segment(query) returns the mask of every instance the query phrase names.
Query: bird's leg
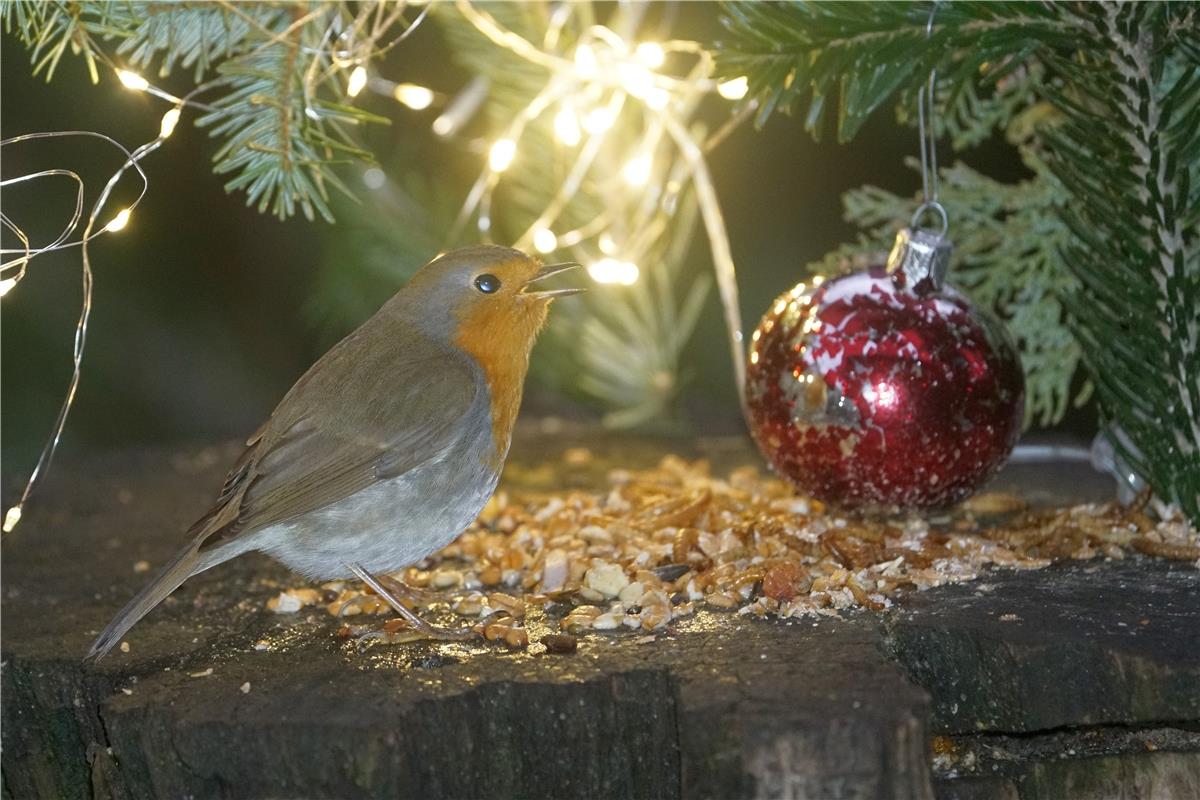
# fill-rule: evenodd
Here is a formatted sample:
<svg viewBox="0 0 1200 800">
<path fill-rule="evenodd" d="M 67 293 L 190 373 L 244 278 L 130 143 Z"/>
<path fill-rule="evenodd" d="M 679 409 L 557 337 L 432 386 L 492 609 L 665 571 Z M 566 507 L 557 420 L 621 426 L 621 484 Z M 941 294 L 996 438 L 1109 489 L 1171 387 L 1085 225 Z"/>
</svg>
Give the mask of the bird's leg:
<svg viewBox="0 0 1200 800">
<path fill-rule="evenodd" d="M 421 606 L 427 606 L 440 599 L 436 593 L 427 591 L 407 585 L 403 582 L 388 575 L 376 575 L 376 579 L 392 596 L 407 600 L 411 603 Z"/>
<path fill-rule="evenodd" d="M 359 565 L 349 563 L 345 565 L 361 580 L 369 586 L 397 612 L 411 627 L 433 638 L 443 640 L 463 640 L 473 638 L 477 635 L 472 627 L 453 629 L 436 626 L 426 621 L 405 606 L 389 589 L 380 579 L 368 572 Z"/>
<path fill-rule="evenodd" d="M 441 599 L 436 593 L 409 586 L 402 581 L 383 574 L 373 576 L 385 588 L 392 598 L 399 599 L 411 609 L 415 607 L 427 607 Z M 343 613 L 354 605 L 354 599 L 346 601 L 342 606 Z M 368 596 L 365 591 L 355 597 L 364 599 Z M 377 593 L 373 599 L 384 600 L 392 604 Z"/>
</svg>

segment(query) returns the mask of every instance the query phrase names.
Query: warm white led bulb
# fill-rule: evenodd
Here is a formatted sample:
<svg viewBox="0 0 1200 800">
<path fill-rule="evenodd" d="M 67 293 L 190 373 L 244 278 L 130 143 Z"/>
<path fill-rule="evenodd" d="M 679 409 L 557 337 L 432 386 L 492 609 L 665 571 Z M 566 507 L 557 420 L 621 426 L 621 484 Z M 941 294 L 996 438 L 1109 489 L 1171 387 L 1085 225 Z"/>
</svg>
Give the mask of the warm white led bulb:
<svg viewBox="0 0 1200 800">
<path fill-rule="evenodd" d="M 658 87 L 652 87 L 646 91 L 642 99 L 651 110 L 659 111 L 667 107 L 671 99 L 671 95 L 668 90 Z"/>
<path fill-rule="evenodd" d="M 637 266 L 631 262 L 612 258 L 603 258 L 589 265 L 588 270 L 590 277 L 598 283 L 609 284 L 631 285 L 637 281 L 640 272 Z"/>
<path fill-rule="evenodd" d="M 586 131 L 591 134 L 598 134 L 607 130 L 613 125 L 615 121 L 613 113 L 607 107 L 600 107 L 592 110 L 583 118 L 583 126 Z"/>
<path fill-rule="evenodd" d="M 393 96 L 397 101 L 411 109 L 419 111 L 427 108 L 434 102 L 434 93 L 426 87 L 408 83 L 402 83 L 397 85 L 393 91 Z"/>
<path fill-rule="evenodd" d="M 163 116 L 160 125 L 160 137 L 164 139 L 172 135 L 180 118 L 181 112 L 179 107 L 169 109 Z"/>
<path fill-rule="evenodd" d="M 649 154 L 643 154 L 634 158 L 627 163 L 622 170 L 622 174 L 626 182 L 630 185 L 636 187 L 645 186 L 648 182 L 651 174 L 652 162 L 651 158 Z"/>
<path fill-rule="evenodd" d="M 663 65 L 665 58 L 665 52 L 660 44 L 653 42 L 642 42 L 637 47 L 635 53 L 635 57 L 644 65 L 651 68 L 657 68 Z"/>
<path fill-rule="evenodd" d="M 739 77 L 718 84 L 717 91 L 720 96 L 729 100 L 739 100 L 745 96 L 748 90 L 748 81 L 746 77 Z"/>
<path fill-rule="evenodd" d="M 590 46 L 586 44 L 582 44 L 577 47 L 575 53 L 575 66 L 580 75 L 586 78 L 594 77 L 597 72 L 597 61 L 595 53 Z"/>
<path fill-rule="evenodd" d="M 533 231 L 533 244 L 536 250 L 541 253 L 546 254 L 554 251 L 558 245 L 558 241 L 557 237 L 552 230 L 544 227 L 539 227 Z"/>
<path fill-rule="evenodd" d="M 353 98 L 358 96 L 366 85 L 368 76 L 366 68 L 360 65 L 354 68 L 349 78 L 347 88 L 347 93 L 349 97 Z"/>
<path fill-rule="evenodd" d="M 131 210 L 127 208 L 119 211 L 113 219 L 105 226 L 105 230 L 109 232 L 117 232 L 125 228 L 128 223 L 131 214 Z"/>
<path fill-rule="evenodd" d="M 555 115 L 554 122 L 555 135 L 562 144 L 571 147 L 578 145 L 581 139 L 581 135 L 578 118 L 572 109 L 568 107 L 564 107 Z"/>
<path fill-rule="evenodd" d="M 4 517 L 2 529 L 4 533 L 8 533 L 12 531 L 19 522 L 22 516 L 22 509 L 20 505 L 15 505 L 8 509 Z"/>
<path fill-rule="evenodd" d="M 617 73 L 626 92 L 635 97 L 642 98 L 654 87 L 654 76 L 652 72 L 641 65 L 630 63 L 622 63 L 617 66 Z"/>
<path fill-rule="evenodd" d="M 511 139 L 505 138 L 496 141 L 492 146 L 489 152 L 489 165 L 492 170 L 496 172 L 502 172 L 508 168 L 515 158 L 517 146 L 515 141 Z"/>
<path fill-rule="evenodd" d="M 117 76 L 121 83 L 127 88 L 137 91 L 143 91 L 149 88 L 149 82 L 144 78 L 136 73 L 120 68 L 117 72 Z"/>
</svg>

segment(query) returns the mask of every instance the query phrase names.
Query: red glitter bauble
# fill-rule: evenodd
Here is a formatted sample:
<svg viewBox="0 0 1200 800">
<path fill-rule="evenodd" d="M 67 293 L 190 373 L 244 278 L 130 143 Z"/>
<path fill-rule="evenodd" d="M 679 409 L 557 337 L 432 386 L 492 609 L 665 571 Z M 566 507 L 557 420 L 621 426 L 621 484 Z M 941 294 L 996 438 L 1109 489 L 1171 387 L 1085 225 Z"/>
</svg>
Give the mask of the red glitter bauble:
<svg viewBox="0 0 1200 800">
<path fill-rule="evenodd" d="M 905 287 L 906 276 L 880 267 L 845 275 L 807 288 L 803 283 L 779 297 L 755 330 L 747 376 L 747 394 L 754 436 L 771 464 L 802 492 L 838 506 L 921 508 L 945 506 L 964 498 L 986 481 L 1008 457 L 1020 432 L 1024 400 L 1023 374 L 1016 350 L 1004 330 L 951 287 Z"/>
</svg>

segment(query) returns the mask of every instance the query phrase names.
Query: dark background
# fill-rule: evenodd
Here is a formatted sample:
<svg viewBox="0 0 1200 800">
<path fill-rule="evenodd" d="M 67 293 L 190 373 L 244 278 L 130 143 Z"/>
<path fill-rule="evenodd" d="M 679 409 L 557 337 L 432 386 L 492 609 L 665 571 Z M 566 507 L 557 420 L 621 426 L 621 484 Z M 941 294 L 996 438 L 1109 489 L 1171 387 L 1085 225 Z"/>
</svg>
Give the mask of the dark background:
<svg viewBox="0 0 1200 800">
<path fill-rule="evenodd" d="M 337 259 L 328 223 L 294 219 L 284 223 L 245 207 L 243 194 L 227 195 L 210 167 L 215 143 L 187 116 L 161 150 L 143 161 L 151 188 L 124 231 L 97 239 L 91 249 L 96 289 L 82 382 L 65 434 L 63 451 L 163 442 L 199 442 L 243 436 L 254 429 L 295 379 L 328 346 L 330 334 L 305 309 L 311 307 L 315 271 L 324 259 Z M 888 110 L 877 115 L 851 144 L 814 143 L 796 119 L 777 113 L 761 131 L 743 125 L 710 159 L 740 273 L 743 315 L 750 329 L 773 298 L 799 280 L 803 267 L 855 234 L 841 218 L 840 193 L 867 182 L 904 194 L 917 191 L 918 178 L 901 160 L 916 153 L 916 136 Z M 69 380 L 71 343 L 80 298 L 78 249 L 41 257 L 2 305 L 2 428 L 5 483 L 24 478 L 53 421 Z M 144 94 L 124 90 L 110 73 L 93 87 L 81 60 L 65 55 L 52 82 L 32 77 L 28 52 L 13 36 L 3 35 L 0 131 L 6 137 L 34 131 L 77 129 L 104 132 L 131 148 L 154 137 L 167 104 Z M 684 363 L 695 374 L 682 403 L 687 421 L 708 431 L 740 429 L 722 319 L 714 291 Z M 5 146 L 1 168 L 5 178 L 48 167 L 69 167 L 83 173 L 89 189 L 85 210 L 122 157 L 100 141 L 74 139 Z M 419 82 L 452 94 L 466 79 L 453 65 L 434 25 L 426 25 L 394 52 L 380 72 L 391 80 Z M 66 181 L 6 189 L 3 208 L 38 241 L 52 238 L 69 215 L 74 191 Z M 382 98 L 370 100 L 372 110 L 392 115 L 394 125 L 367 132 L 367 141 L 391 175 L 406 168 L 387 157 L 427 134 L 434 110 L 415 115 Z M 1014 153 L 999 137 L 963 157 L 974 166 L 1003 181 L 1024 177 Z M 716 4 L 685 5 L 677 34 L 702 40 L 720 36 Z M 432 176 L 440 169 L 477 171 L 479 158 L 447 145 L 433 145 Z M 526 413 L 595 414 L 535 388 L 530 392 Z M 137 181 L 127 178 L 104 219 L 128 203 Z M 1086 433 L 1093 423 L 1090 410 L 1068 420 L 1067 427 Z M 708 269 L 706 242 L 698 225 L 693 254 Z M 178 73 L 159 84 L 184 91 L 192 76 Z"/>
</svg>

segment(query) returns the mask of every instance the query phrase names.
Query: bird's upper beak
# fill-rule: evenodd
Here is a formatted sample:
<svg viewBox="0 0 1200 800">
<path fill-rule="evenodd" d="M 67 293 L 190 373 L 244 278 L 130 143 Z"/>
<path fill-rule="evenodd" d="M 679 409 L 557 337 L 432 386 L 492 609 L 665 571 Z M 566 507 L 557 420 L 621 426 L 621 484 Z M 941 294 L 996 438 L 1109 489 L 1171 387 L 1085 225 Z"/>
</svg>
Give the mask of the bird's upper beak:
<svg viewBox="0 0 1200 800">
<path fill-rule="evenodd" d="M 574 262 L 564 262 L 544 266 L 531 278 L 527 282 L 520 293 L 540 298 L 551 298 L 576 294 L 586 291 L 584 287 L 572 288 L 566 288 L 537 291 L 531 291 L 531 286 L 550 277 L 572 269 L 579 268 L 581 264 Z"/>
</svg>

